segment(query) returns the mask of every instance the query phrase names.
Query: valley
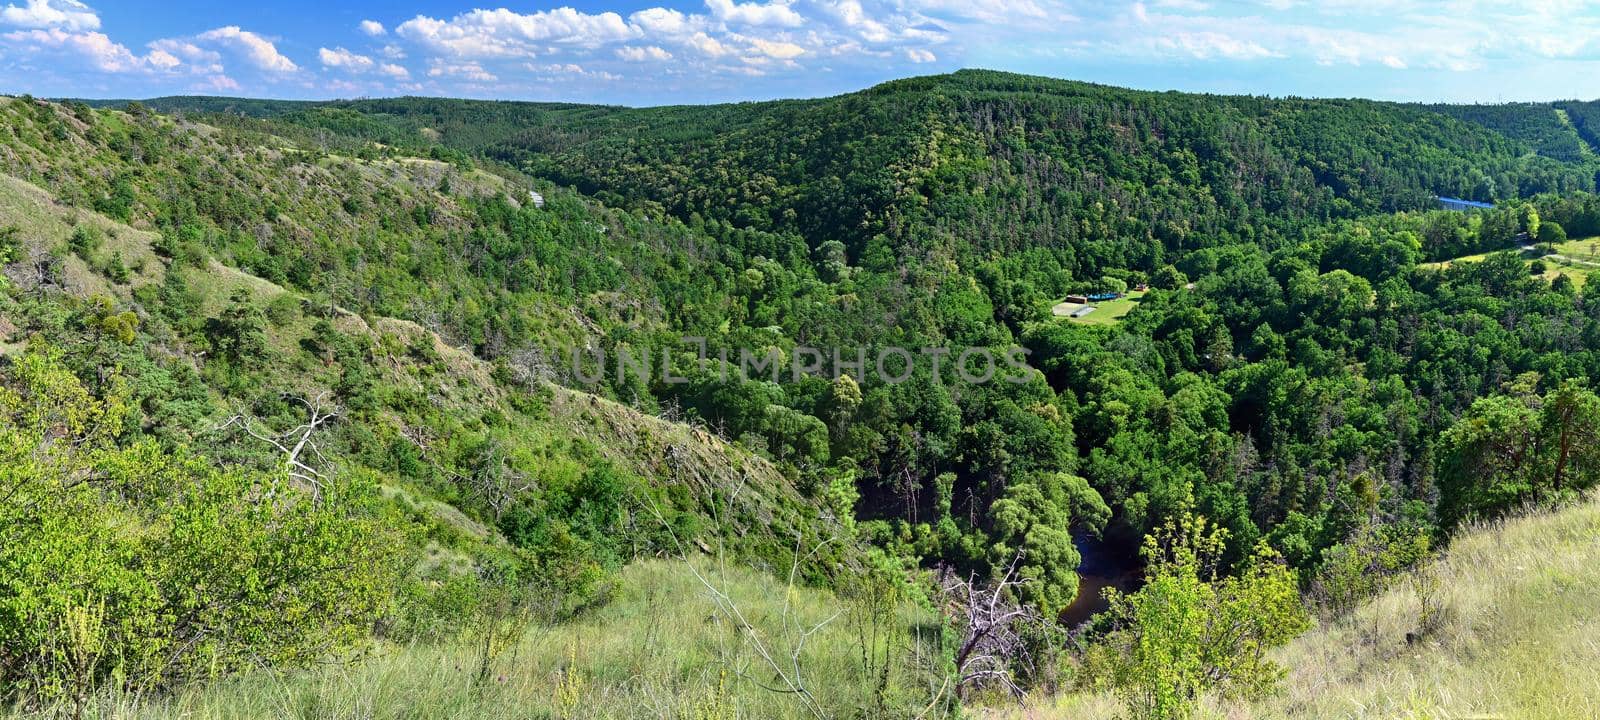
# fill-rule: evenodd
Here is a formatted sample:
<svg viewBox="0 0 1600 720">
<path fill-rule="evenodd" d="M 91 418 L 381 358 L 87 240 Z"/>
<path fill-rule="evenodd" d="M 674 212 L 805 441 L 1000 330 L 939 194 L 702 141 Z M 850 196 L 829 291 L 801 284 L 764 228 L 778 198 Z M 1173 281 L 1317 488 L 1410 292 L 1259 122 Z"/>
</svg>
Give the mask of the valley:
<svg viewBox="0 0 1600 720">
<path fill-rule="evenodd" d="M 1570 672 L 1533 685 L 1534 669 L 1587 657 L 1552 628 L 1593 621 L 1579 598 L 1600 469 L 1600 307 L 1585 296 L 1600 224 L 1586 102 L 1453 106 L 1147 91 L 966 69 L 818 99 L 650 108 L 407 97 L 322 102 L 189 97 L 97 101 L 0 99 L 0 701 L 17 717 L 1074 717 L 1375 717 L 1499 713 L 1578 718 L 1598 695 Z M 1026 358 L 1022 373 L 974 379 L 957 358 Z M 901 376 L 872 366 L 899 352 L 912 359 Z M 1441 210 L 1439 196 L 1486 204 Z M 775 362 L 752 373 L 740 353 Z"/>
</svg>

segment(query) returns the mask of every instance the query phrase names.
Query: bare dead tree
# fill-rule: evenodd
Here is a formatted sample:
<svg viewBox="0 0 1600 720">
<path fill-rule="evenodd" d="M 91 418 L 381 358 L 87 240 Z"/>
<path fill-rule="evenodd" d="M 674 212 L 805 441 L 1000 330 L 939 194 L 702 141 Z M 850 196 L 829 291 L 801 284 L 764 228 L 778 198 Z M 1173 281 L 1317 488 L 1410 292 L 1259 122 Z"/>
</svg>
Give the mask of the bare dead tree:
<svg viewBox="0 0 1600 720">
<path fill-rule="evenodd" d="M 433 441 L 431 429 L 421 425 L 405 425 L 400 430 L 400 436 L 418 448 L 418 456 L 425 461 L 429 460 Z"/>
<path fill-rule="evenodd" d="M 554 365 L 540 347 L 528 346 L 510 352 L 506 357 L 506 363 L 516 381 L 525 387 L 531 389 L 538 387 L 542 382 L 552 382 L 556 380 L 557 374 Z"/>
<path fill-rule="evenodd" d="M 1020 552 L 1013 560 L 1002 577 L 996 583 L 981 583 L 974 574 L 963 578 L 946 568 L 940 585 L 947 609 L 957 625 L 960 639 L 955 657 L 958 694 L 983 685 L 999 685 L 1018 697 L 1025 693 L 1012 672 L 1018 663 L 1031 668 L 1033 660 L 1023 631 L 1044 622 L 1037 611 L 1016 601 L 1014 591 L 1028 581 L 1017 576 L 1016 571 L 1022 557 Z"/>
<path fill-rule="evenodd" d="M 284 432 L 275 433 L 243 413 L 236 414 L 217 428 L 221 431 L 236 426 L 256 440 L 269 444 L 282 454 L 284 475 L 292 482 L 300 482 L 312 488 L 314 502 L 319 502 L 328 480 L 327 474 L 306 462 L 313 459 L 325 468 L 329 463 L 318 447 L 314 438 L 318 430 L 339 417 L 340 411 L 337 405 L 325 405 L 326 391 L 310 400 L 285 393 L 282 397 L 305 406 L 307 413 L 306 421 Z M 276 495 L 276 485 L 271 492 Z"/>
<path fill-rule="evenodd" d="M 455 475 L 457 482 L 465 486 L 470 494 L 481 499 L 498 520 L 506 509 L 521 495 L 534 487 L 533 480 L 512 465 L 503 445 L 498 439 L 491 438 L 475 459 L 470 476 Z"/>
<path fill-rule="evenodd" d="M 4 269 L 4 275 L 24 291 L 30 294 L 41 294 L 47 291 L 63 289 L 60 280 L 62 273 L 61 260 L 42 248 L 25 244 L 17 261 L 7 265 Z"/>
</svg>

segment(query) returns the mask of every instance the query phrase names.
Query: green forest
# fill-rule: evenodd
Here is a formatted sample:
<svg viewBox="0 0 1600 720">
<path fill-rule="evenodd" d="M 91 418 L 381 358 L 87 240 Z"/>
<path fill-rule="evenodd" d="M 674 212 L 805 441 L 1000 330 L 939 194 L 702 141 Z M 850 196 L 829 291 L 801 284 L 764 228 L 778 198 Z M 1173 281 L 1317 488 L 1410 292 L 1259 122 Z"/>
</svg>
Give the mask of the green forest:
<svg viewBox="0 0 1600 720">
<path fill-rule="evenodd" d="M 825 99 L 647 108 L 409 98 L 314 103 L 194 97 L 94 102 L 0 97 L 0 708 L 25 717 L 953 717 L 1005 712 L 1023 698 L 1102 693 L 1125 718 L 1178 718 L 1279 693 L 1292 666 L 1272 652 L 1421 576 L 1468 528 L 1583 500 L 1600 479 L 1600 307 L 1585 296 L 1600 219 L 1595 105 L 1575 102 L 1464 106 L 1160 93 L 985 71 L 958 71 Z M 1026 355 L 1018 381 L 968 382 L 955 363 L 915 363 L 896 382 L 848 363 L 897 348 Z M 809 373 L 740 374 L 736 357 L 704 362 L 684 338 L 793 363 L 809 348 L 834 349 Z M 1140 288 L 1112 318 L 1074 323 L 1051 312 L 1064 298 Z M 684 374 L 588 372 L 568 358 L 662 356 Z M 1447 634 L 1426 601 L 1400 633 L 1406 645 Z M 1100 595 L 1079 573 L 1092 564 L 1134 577 Z M 1493 204 L 1479 211 L 1442 210 L 1439 196 Z"/>
</svg>

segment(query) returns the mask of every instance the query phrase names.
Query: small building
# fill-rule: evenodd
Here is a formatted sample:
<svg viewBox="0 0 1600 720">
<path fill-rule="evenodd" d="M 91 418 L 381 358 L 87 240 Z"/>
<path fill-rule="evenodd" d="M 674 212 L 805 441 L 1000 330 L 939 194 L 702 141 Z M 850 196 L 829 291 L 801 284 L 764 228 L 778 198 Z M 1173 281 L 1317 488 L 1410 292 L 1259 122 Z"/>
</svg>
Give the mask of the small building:
<svg viewBox="0 0 1600 720">
<path fill-rule="evenodd" d="M 1088 297 L 1081 295 L 1067 295 L 1064 302 L 1079 304 L 1087 304 L 1089 301 Z"/>
<path fill-rule="evenodd" d="M 1464 211 L 1475 210 L 1494 209 L 1494 204 L 1441 196 L 1436 198 L 1442 208 L 1449 210 Z"/>
<path fill-rule="evenodd" d="M 1121 297 L 1121 293 L 1099 293 L 1087 295 L 1087 301 L 1106 301 L 1118 299 Z"/>
<path fill-rule="evenodd" d="M 1136 285 L 1134 289 L 1139 292 L 1147 292 L 1149 288 L 1148 284 L 1144 283 L 1139 283 L 1141 284 Z"/>
<path fill-rule="evenodd" d="M 1093 312 L 1097 309 L 1095 306 L 1084 306 L 1072 312 L 1068 317 L 1075 318 L 1081 318 Z"/>
</svg>

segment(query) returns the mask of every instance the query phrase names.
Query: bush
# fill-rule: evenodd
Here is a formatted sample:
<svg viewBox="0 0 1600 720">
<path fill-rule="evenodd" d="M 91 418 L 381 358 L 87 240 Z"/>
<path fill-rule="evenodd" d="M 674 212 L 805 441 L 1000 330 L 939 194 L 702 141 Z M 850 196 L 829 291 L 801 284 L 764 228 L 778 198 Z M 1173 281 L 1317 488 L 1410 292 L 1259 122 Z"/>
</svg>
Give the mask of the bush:
<svg viewBox="0 0 1600 720">
<path fill-rule="evenodd" d="M 104 233 L 99 228 L 89 225 L 80 224 L 74 230 L 68 241 L 70 251 L 86 262 L 91 261 L 93 254 L 100 249 L 104 242 Z"/>
<path fill-rule="evenodd" d="M 304 666 L 361 643 L 389 602 L 404 555 L 367 510 L 370 487 L 333 487 L 318 503 L 273 477 L 217 469 L 202 458 L 147 441 L 125 447 L 116 445 L 126 408 L 118 397 L 95 398 L 54 357 L 35 351 L 17 361 L 0 386 L 0 685 L 0 701 L 70 701 L 80 706 L 102 684 L 143 691 L 258 666 Z"/>
<path fill-rule="evenodd" d="M 1227 530 L 1210 526 L 1204 518 L 1184 515 L 1180 520 L 1171 520 L 1146 539 L 1143 553 L 1148 563 L 1145 587 L 1129 595 L 1110 592 L 1111 610 L 1119 627 L 1106 639 L 1114 685 L 1134 717 L 1162 720 L 1189 718 L 1200 696 L 1211 691 L 1223 697 L 1259 697 L 1279 683 L 1284 671 L 1265 657 L 1265 651 L 1286 642 L 1309 627 L 1309 619 L 1299 599 L 1295 576 L 1266 545 L 1259 545 L 1255 555 L 1238 575 L 1219 579 L 1217 572 L 1226 544 Z"/>
</svg>

